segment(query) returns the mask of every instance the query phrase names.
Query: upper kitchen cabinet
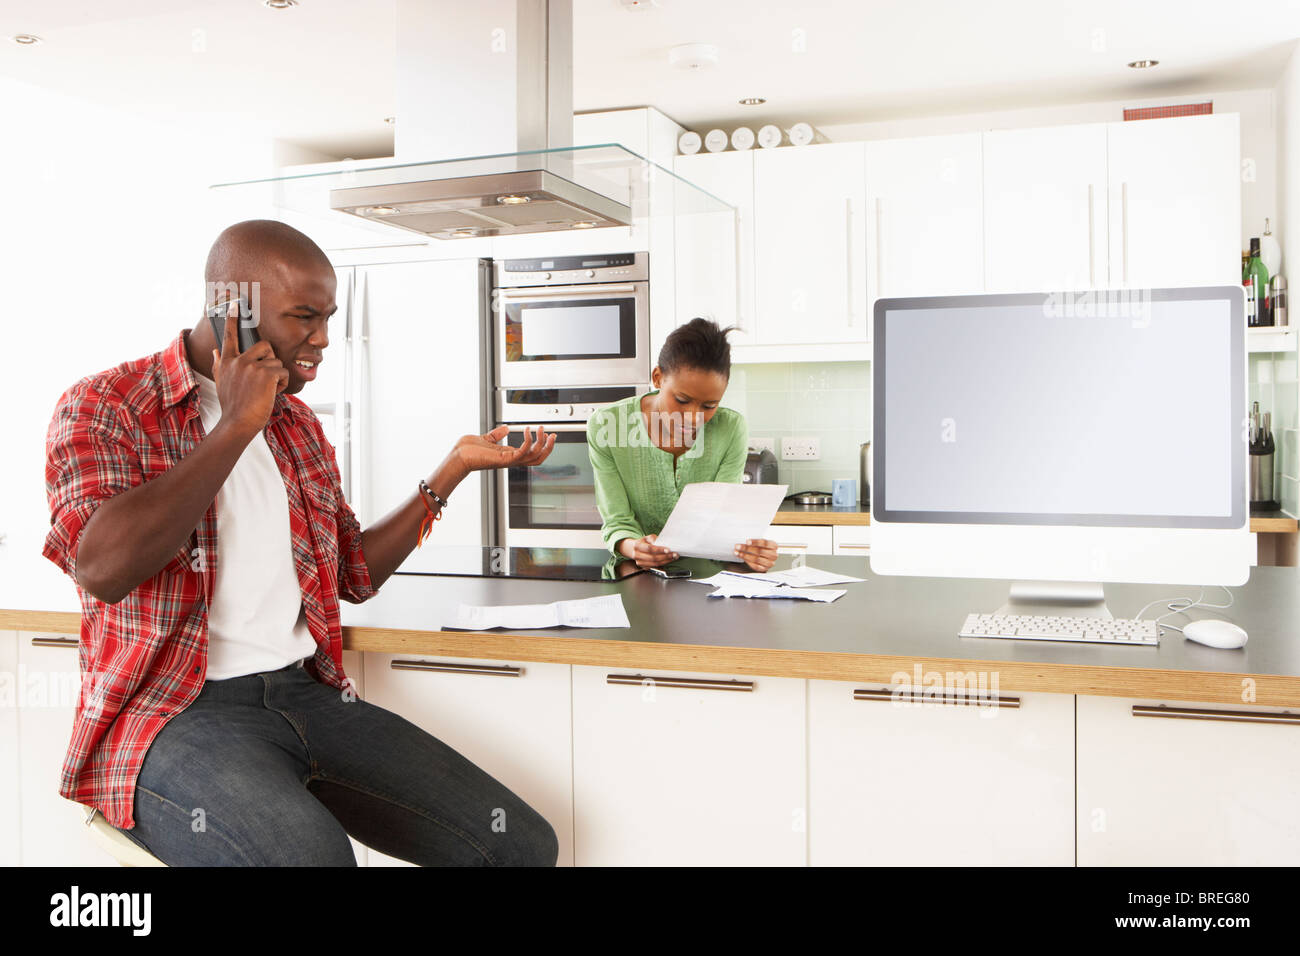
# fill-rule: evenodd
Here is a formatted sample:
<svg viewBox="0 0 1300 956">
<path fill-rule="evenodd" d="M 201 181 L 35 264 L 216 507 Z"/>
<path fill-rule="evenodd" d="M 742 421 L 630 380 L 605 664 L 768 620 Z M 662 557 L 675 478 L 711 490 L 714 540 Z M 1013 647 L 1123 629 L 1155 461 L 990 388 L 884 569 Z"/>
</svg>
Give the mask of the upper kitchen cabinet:
<svg viewBox="0 0 1300 956">
<path fill-rule="evenodd" d="M 869 220 L 866 263 L 871 305 L 881 297 L 974 293 L 983 292 L 983 183 L 980 133 L 965 134 L 870 142 L 866 144 L 866 177 Z"/>
<path fill-rule="evenodd" d="M 675 324 L 682 324 L 697 316 L 711 319 L 721 326 L 737 329 L 728 337 L 733 347 L 755 345 L 754 277 L 754 152 L 750 151 L 711 153 L 676 157 L 674 173 L 734 207 L 736 211 L 679 209 L 676 216 Z"/>
<path fill-rule="evenodd" d="M 989 292 L 1035 292 L 1107 286 L 1108 278 L 1106 198 L 1107 188 L 1107 124 L 1091 124 L 1034 129 L 997 130 L 983 134 L 984 289 Z"/>
<path fill-rule="evenodd" d="M 1148 287 L 1239 283 L 1241 219 L 1240 150 L 1239 119 L 1236 113 L 1108 124 L 1109 194 L 1109 284 L 1113 287 Z"/>
<path fill-rule="evenodd" d="M 757 344 L 864 343 L 868 340 L 864 152 L 862 142 L 760 150 L 754 156 L 754 243 L 756 336 Z"/>
</svg>

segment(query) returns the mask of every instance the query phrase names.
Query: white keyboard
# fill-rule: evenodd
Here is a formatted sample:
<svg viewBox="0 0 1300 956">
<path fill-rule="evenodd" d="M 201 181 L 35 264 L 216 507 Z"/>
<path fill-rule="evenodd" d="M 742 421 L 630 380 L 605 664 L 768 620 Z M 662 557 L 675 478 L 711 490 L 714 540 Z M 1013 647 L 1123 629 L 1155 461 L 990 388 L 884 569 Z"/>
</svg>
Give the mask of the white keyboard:
<svg viewBox="0 0 1300 956">
<path fill-rule="evenodd" d="M 1135 621 L 1131 619 L 1111 618 L 981 614 L 973 613 L 968 615 L 959 633 L 959 637 L 978 637 L 1028 640 L 1159 646 L 1158 626 L 1154 620 Z"/>
</svg>

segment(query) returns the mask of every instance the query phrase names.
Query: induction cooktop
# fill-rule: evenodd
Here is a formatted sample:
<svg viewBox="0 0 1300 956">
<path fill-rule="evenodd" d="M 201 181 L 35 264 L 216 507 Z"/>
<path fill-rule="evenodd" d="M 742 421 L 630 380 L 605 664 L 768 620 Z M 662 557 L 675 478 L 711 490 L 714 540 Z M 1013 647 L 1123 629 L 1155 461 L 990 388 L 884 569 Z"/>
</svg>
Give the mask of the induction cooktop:
<svg viewBox="0 0 1300 956">
<path fill-rule="evenodd" d="M 612 580 L 643 572 L 634 563 L 601 549 L 522 547 L 445 547 L 433 547 L 431 555 L 424 558 L 425 569 L 417 572 L 399 571 L 395 573 L 412 576 L 444 576 L 499 577 L 577 581 Z"/>
</svg>

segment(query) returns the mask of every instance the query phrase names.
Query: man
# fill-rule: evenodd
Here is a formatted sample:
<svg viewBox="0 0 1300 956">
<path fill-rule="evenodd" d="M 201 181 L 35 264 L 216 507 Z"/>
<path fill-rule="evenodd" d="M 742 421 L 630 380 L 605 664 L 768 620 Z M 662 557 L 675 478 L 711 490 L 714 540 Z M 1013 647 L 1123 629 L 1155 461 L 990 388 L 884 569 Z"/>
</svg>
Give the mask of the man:
<svg viewBox="0 0 1300 956">
<path fill-rule="evenodd" d="M 59 793 L 100 810 L 109 821 L 169 865 L 356 865 L 348 834 L 381 852 L 423 864 L 555 864 L 558 843 L 551 825 L 509 790 L 438 740 L 392 713 L 357 699 L 342 668 L 339 597 L 358 603 L 372 596 L 416 545 L 470 471 L 541 463 L 555 442 L 540 429 L 517 450 L 498 444 L 506 429 L 462 438 L 424 482 L 411 475 L 412 493 L 395 511 L 363 531 L 341 492 L 335 456 L 314 414 L 295 396 L 315 375 L 328 343 L 327 322 L 335 310 L 336 277 L 328 258 L 307 236 L 278 221 L 254 220 L 226 228 L 211 249 L 205 270 L 208 290 L 249 290 L 259 342 L 239 353 L 237 304 L 228 309 L 221 348 L 206 317 L 160 352 L 79 381 L 61 397 L 48 432 L 46 478 L 52 525 L 43 553 L 76 581 L 82 604 L 80 659 L 83 685 Z"/>
</svg>

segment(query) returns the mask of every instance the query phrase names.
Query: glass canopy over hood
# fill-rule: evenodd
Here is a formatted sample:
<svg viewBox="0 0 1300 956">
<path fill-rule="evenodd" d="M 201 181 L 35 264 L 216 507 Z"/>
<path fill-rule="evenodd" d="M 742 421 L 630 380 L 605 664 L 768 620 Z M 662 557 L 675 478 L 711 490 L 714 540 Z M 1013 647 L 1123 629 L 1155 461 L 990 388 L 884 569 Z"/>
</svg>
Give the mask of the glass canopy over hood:
<svg viewBox="0 0 1300 956">
<path fill-rule="evenodd" d="M 422 163 L 375 165 L 352 161 L 299 168 L 279 177 L 215 185 L 212 192 L 226 219 L 273 215 L 301 228 L 326 248 L 392 245 L 544 233 L 573 233 L 610 227 L 646 228 L 685 216 L 734 222 L 734 208 L 662 167 L 616 144 L 542 150 Z M 721 224 L 720 239 L 735 231 Z"/>
</svg>

